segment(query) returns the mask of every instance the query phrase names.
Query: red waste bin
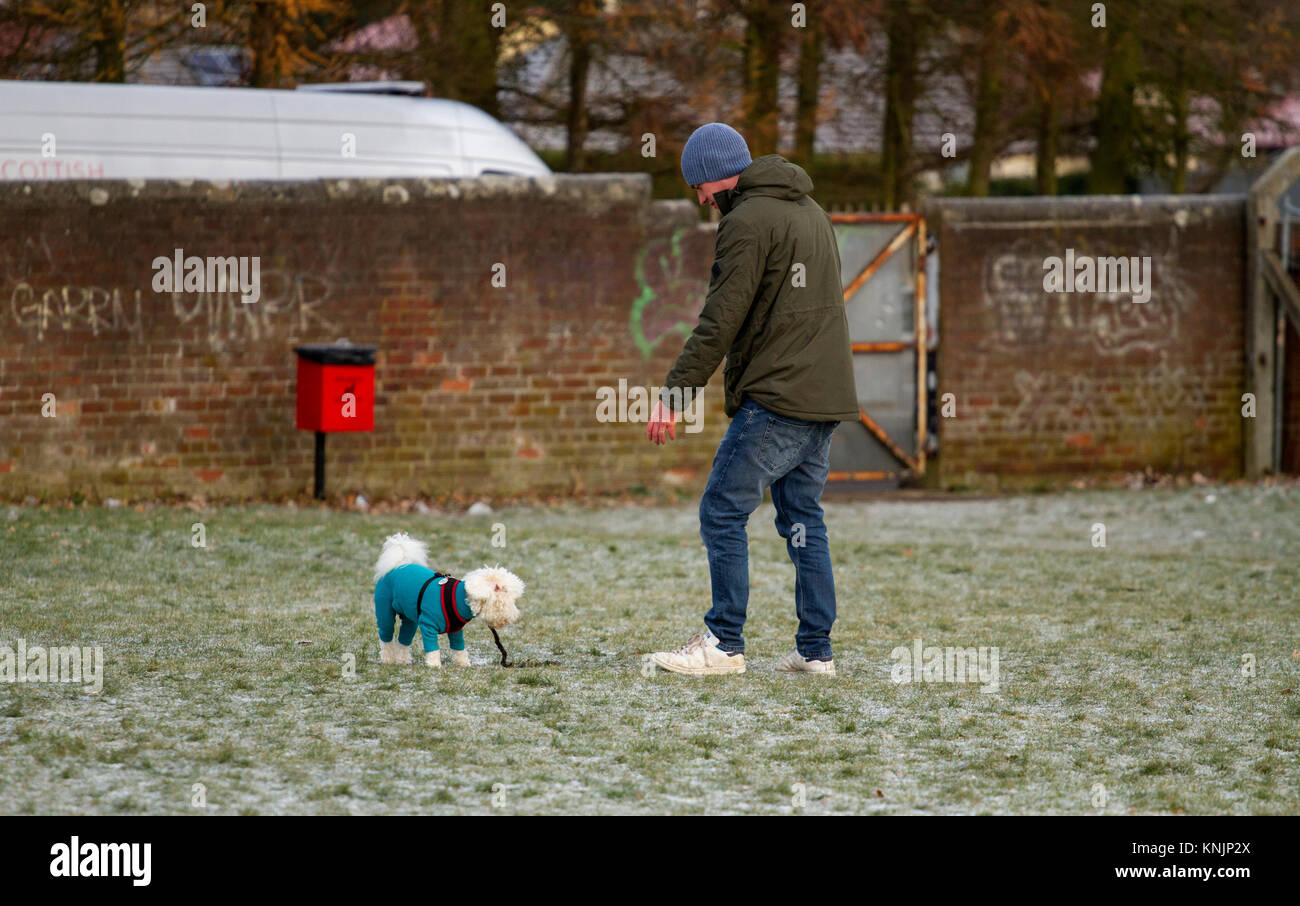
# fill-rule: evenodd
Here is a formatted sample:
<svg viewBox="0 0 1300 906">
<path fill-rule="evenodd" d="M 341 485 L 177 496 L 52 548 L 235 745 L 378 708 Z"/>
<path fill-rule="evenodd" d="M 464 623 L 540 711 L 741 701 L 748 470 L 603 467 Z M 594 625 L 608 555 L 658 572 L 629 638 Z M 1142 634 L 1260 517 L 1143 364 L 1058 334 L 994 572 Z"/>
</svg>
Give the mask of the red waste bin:
<svg viewBox="0 0 1300 906">
<path fill-rule="evenodd" d="M 327 432 L 361 432 L 374 430 L 375 377 L 374 373 L 376 346 L 335 343 L 296 346 L 294 351 L 298 355 L 296 428 L 316 431 L 315 497 L 324 499 L 325 437 Z"/>
<path fill-rule="evenodd" d="M 329 432 L 373 431 L 375 346 L 331 344 L 314 344 L 295 347 L 298 359 L 297 425 L 298 429 Z"/>
</svg>

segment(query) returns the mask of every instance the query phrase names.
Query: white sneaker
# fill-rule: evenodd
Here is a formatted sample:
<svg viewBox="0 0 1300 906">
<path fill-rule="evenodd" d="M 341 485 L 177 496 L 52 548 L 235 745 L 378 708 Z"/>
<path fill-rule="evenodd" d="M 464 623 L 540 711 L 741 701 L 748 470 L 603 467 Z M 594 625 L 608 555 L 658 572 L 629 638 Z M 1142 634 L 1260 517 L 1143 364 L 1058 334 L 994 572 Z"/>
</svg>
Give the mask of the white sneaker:
<svg viewBox="0 0 1300 906">
<path fill-rule="evenodd" d="M 808 660 L 795 652 L 788 655 L 779 662 L 774 669 L 778 672 L 795 673 L 812 673 L 832 676 L 836 674 L 833 659 L 824 661 L 818 660 Z"/>
<path fill-rule="evenodd" d="M 685 645 L 672 651 L 654 652 L 650 658 L 658 667 L 671 672 L 693 675 L 716 675 L 745 673 L 744 654 L 729 655 L 718 647 L 718 640 L 708 629 L 692 637 Z"/>
</svg>

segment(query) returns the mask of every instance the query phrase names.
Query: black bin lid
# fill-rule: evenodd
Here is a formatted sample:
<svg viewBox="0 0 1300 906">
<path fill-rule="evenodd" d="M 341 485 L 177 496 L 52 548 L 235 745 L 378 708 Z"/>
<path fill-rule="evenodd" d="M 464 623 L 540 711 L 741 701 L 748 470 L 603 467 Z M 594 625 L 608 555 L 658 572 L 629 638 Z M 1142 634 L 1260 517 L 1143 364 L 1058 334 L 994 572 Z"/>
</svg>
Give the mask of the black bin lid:
<svg viewBox="0 0 1300 906">
<path fill-rule="evenodd" d="M 311 344 L 296 346 L 293 351 L 308 361 L 330 365 L 375 365 L 377 346 L 372 345 L 331 343 L 329 344 Z"/>
</svg>

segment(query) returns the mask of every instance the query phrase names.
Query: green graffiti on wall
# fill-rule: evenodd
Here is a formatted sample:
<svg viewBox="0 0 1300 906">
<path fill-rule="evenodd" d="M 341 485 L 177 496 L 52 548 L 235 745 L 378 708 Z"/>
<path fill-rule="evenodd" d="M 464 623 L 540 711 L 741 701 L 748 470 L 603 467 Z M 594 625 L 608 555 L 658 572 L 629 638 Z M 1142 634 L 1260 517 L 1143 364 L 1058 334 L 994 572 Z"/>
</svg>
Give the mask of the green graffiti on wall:
<svg viewBox="0 0 1300 906">
<path fill-rule="evenodd" d="M 635 277 L 639 291 L 630 312 L 629 329 L 634 343 L 644 357 L 649 357 L 664 338 L 673 334 L 686 339 L 698 320 L 699 309 L 708 286 L 707 279 L 695 275 L 683 257 L 683 236 L 698 227 L 679 227 L 670 236 L 653 239 L 638 251 L 635 266 Z M 843 229 L 843 225 L 836 224 L 836 238 L 842 256 L 846 254 L 846 239 L 855 239 L 854 228 Z"/>
<path fill-rule="evenodd" d="M 698 309 L 708 281 L 684 272 L 681 239 L 692 227 L 680 227 L 669 237 L 656 239 L 646 244 L 637 254 L 635 276 L 640 291 L 632 307 L 629 326 L 633 341 L 644 357 L 648 357 L 664 337 L 673 334 L 687 338 L 698 318 Z"/>
</svg>

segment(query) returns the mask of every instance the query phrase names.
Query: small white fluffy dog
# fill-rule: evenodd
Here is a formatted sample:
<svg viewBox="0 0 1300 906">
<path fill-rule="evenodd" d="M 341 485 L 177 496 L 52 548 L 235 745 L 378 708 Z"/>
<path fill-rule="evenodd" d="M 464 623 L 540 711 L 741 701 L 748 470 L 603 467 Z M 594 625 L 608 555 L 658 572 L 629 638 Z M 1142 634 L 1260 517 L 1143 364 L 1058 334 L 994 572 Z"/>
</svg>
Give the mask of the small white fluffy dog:
<svg viewBox="0 0 1300 906">
<path fill-rule="evenodd" d="M 381 646 L 380 663 L 412 663 L 410 646 L 418 627 L 424 645 L 426 666 L 441 667 L 438 636 L 448 634 L 453 666 L 467 666 L 469 661 L 462 630 L 468 622 L 480 616 L 493 630 L 501 629 L 517 620 L 521 616 L 516 603 L 525 591 L 524 583 L 512 573 L 500 567 L 484 567 L 471 571 L 461 580 L 431 569 L 427 563 L 428 546 L 403 532 L 387 537 L 375 567 L 375 614 Z M 400 616 L 402 625 L 394 637 L 394 627 Z"/>
</svg>

